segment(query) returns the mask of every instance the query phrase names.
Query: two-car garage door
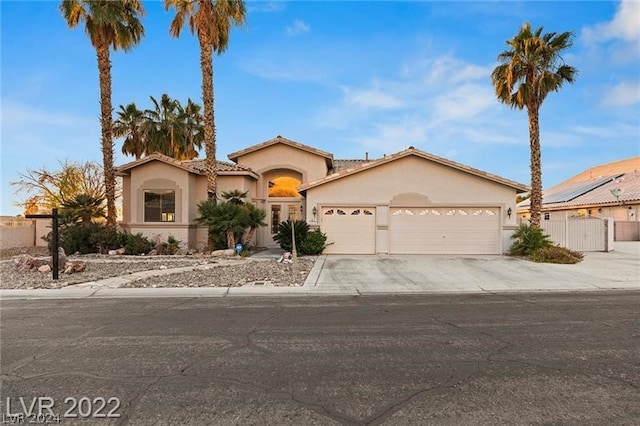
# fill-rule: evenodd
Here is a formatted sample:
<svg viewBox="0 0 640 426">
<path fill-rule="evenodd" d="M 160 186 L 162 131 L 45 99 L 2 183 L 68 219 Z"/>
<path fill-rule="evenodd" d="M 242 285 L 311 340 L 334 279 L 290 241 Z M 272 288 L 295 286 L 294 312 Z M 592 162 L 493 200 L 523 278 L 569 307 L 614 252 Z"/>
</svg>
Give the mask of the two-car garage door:
<svg viewBox="0 0 640 426">
<path fill-rule="evenodd" d="M 501 250 L 501 241 L 499 208 L 444 207 L 391 207 L 389 211 L 388 236 L 388 253 L 393 254 L 499 254 Z M 322 231 L 327 234 L 329 244 L 324 252 L 328 254 L 374 254 L 379 251 L 386 252 L 382 247 L 376 248 L 376 209 L 372 207 L 327 207 L 322 209 Z"/>
<path fill-rule="evenodd" d="M 391 208 L 389 223 L 389 253 L 395 254 L 500 254 L 499 208 L 459 208 L 455 207 L 447 208 L 425 208 Z"/>
</svg>

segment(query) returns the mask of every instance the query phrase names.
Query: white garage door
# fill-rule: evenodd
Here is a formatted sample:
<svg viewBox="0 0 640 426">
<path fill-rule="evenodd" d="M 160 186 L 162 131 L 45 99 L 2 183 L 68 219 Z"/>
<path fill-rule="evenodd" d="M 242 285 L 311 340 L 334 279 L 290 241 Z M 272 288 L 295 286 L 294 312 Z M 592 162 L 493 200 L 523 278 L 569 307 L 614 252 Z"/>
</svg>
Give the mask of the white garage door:
<svg viewBox="0 0 640 426">
<path fill-rule="evenodd" d="M 352 208 L 339 207 L 327 207 L 322 209 L 322 216 L 321 229 L 327 236 L 327 246 L 323 252 L 327 254 L 375 254 L 375 208 L 351 207 Z"/>
<path fill-rule="evenodd" d="M 466 208 L 453 207 L 449 208 L 390 208 L 389 239 L 391 254 L 501 254 L 500 219 L 500 208 Z"/>
</svg>

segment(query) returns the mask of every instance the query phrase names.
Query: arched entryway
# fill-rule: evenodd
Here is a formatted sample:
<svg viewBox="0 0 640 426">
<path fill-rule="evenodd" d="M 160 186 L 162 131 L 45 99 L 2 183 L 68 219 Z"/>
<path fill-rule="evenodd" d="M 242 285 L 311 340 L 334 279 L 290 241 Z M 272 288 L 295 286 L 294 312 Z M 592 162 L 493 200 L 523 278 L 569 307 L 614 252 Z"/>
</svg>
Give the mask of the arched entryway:
<svg viewBox="0 0 640 426">
<path fill-rule="evenodd" d="M 303 218 L 304 200 L 302 196 L 298 193 L 297 188 L 303 181 L 303 174 L 297 171 L 288 169 L 276 169 L 263 173 L 261 181 L 263 186 L 262 190 L 265 195 L 267 219 L 267 226 L 262 229 L 261 241 L 265 247 L 278 247 L 278 244 L 272 239 L 278 231 L 278 226 L 282 221 L 291 220 L 300 220 Z"/>
</svg>

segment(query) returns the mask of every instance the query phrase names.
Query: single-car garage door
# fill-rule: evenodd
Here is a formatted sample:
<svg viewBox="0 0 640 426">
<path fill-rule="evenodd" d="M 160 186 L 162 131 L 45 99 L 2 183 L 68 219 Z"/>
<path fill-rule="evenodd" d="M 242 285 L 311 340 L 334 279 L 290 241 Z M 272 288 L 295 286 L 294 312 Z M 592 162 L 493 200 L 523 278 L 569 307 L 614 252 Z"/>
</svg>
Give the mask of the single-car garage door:
<svg viewBox="0 0 640 426">
<path fill-rule="evenodd" d="M 389 234 L 390 254 L 501 254 L 500 209 L 483 207 L 473 208 L 466 207 L 462 208 L 455 207 L 445 208 L 421 208 L 390 208 Z"/>
<path fill-rule="evenodd" d="M 375 209 L 366 207 L 353 207 L 349 208 L 341 207 L 326 207 L 322 209 L 322 216 L 321 229 L 327 236 L 327 246 L 323 253 L 330 254 L 375 254 Z"/>
</svg>

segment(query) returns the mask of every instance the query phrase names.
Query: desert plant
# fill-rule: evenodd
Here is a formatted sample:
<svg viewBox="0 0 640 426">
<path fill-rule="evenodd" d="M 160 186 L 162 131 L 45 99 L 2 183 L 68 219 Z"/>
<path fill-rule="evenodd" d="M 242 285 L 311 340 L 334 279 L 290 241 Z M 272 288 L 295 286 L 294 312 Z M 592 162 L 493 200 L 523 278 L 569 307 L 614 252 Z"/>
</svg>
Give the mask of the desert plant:
<svg viewBox="0 0 640 426">
<path fill-rule="evenodd" d="M 582 253 L 571 250 L 567 248 L 556 246 L 551 246 L 549 247 L 545 247 L 534 251 L 529 257 L 533 261 L 543 263 L 574 264 L 580 262 L 584 257 Z"/>
<path fill-rule="evenodd" d="M 126 243 L 127 235 L 113 229 L 102 226 L 99 230 L 91 234 L 89 238 L 89 241 L 95 248 L 98 253 L 105 254 L 110 250 L 114 250 L 123 247 Z"/>
<path fill-rule="evenodd" d="M 214 239 L 214 235 L 223 233 L 226 237 L 228 250 L 235 248 L 236 236 L 243 234 L 246 225 L 247 211 L 243 206 L 226 202 L 218 204 L 212 200 L 207 200 L 198 204 L 198 208 L 200 212 L 200 216 L 195 221 L 208 226 L 209 230 L 210 246 Z"/>
<path fill-rule="evenodd" d="M 266 213 L 264 209 L 257 208 L 252 204 L 245 204 L 242 206 L 246 209 L 247 213 L 245 225 L 248 228 L 245 233 L 242 242 L 245 247 L 249 246 L 253 238 L 258 227 L 266 226 L 267 225 L 266 221 L 265 223 Z"/>
<path fill-rule="evenodd" d="M 509 250 L 509 255 L 522 256 L 528 256 L 537 250 L 544 248 L 551 247 L 552 245 L 548 235 L 544 234 L 543 230 L 539 228 L 527 225 L 528 224 L 521 224 L 511 238 L 515 240 Z"/>
<path fill-rule="evenodd" d="M 180 247 L 181 241 L 176 239 L 170 234 L 166 242 L 161 243 L 160 248 L 158 254 L 174 255 L 178 251 Z"/>
<path fill-rule="evenodd" d="M 292 251 L 292 226 L 294 228 L 296 244 L 296 250 L 302 254 L 301 245 L 305 239 L 309 231 L 309 226 L 305 220 L 298 221 L 294 221 L 292 225 L 292 221 L 288 220 L 280 223 L 278 229 L 278 233 L 273 238 L 283 250 Z"/>
<path fill-rule="evenodd" d="M 128 234 L 126 237 L 125 249 L 125 253 L 131 255 L 138 255 L 145 254 L 151 251 L 153 247 L 152 243 L 145 236 L 140 233 L 134 234 Z"/>
<path fill-rule="evenodd" d="M 321 254 L 326 246 L 327 235 L 316 229 L 308 233 L 304 239 L 300 244 L 301 254 L 314 255 Z"/>
</svg>

